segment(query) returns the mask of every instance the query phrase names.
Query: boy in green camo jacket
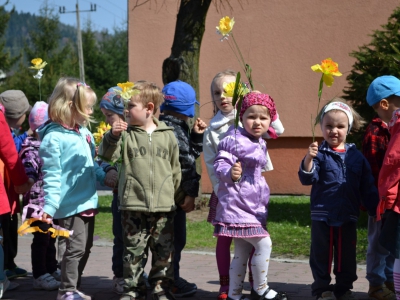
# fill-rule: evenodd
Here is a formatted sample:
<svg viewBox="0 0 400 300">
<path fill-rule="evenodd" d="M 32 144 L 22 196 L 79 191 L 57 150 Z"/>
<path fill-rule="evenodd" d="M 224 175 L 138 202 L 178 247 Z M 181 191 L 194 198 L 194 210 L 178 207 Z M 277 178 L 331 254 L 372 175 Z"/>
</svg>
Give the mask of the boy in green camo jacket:
<svg viewBox="0 0 400 300">
<path fill-rule="evenodd" d="M 173 235 L 174 231 L 173 220 L 178 203 L 174 202 L 174 194 L 180 185 L 181 171 L 179 160 L 179 148 L 172 128 L 155 118 L 154 114 L 163 101 L 163 96 L 159 88 L 154 84 L 144 81 L 134 82 L 133 94 L 127 105 L 126 122 L 116 121 L 109 132 L 105 134 L 102 142 L 99 147 L 99 155 L 114 162 L 122 159 L 120 169 L 118 190 L 123 230 L 124 246 L 124 292 L 120 300 L 146 299 L 146 287 L 142 277 L 147 258 L 147 249 L 150 248 L 152 255 L 152 264 L 149 276 L 149 281 L 152 286 L 152 300 L 163 300 L 174 299 L 170 292 L 173 281 L 173 268 L 170 268 L 173 256 Z"/>
</svg>

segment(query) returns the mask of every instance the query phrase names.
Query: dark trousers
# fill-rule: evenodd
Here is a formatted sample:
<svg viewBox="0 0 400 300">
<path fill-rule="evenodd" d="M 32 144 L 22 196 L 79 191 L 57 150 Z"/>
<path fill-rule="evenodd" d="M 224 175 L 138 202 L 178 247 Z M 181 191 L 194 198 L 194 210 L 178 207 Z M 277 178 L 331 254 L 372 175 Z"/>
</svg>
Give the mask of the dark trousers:
<svg viewBox="0 0 400 300">
<path fill-rule="evenodd" d="M 18 236 L 17 232 L 18 228 L 18 219 L 17 214 L 12 214 L 8 213 L 0 216 L 0 222 L 2 226 L 3 230 L 3 239 L 4 261 L 4 269 L 12 269 L 16 268 L 16 264 L 15 264 L 14 260 L 17 254 L 18 244 Z"/>
<path fill-rule="evenodd" d="M 114 237 L 113 242 L 112 266 L 112 270 L 115 276 L 119 278 L 123 277 L 123 254 L 124 250 L 123 235 L 123 231 L 121 219 L 121 211 L 118 210 L 118 193 L 114 193 L 112 202 L 111 206 L 113 219 L 112 228 L 113 233 Z"/>
<path fill-rule="evenodd" d="M 174 218 L 174 247 L 175 251 L 173 263 L 174 269 L 174 280 L 175 280 L 179 279 L 180 275 L 179 271 L 180 267 L 181 253 L 184 248 L 186 244 L 186 213 L 187 212 L 183 211 L 179 206 L 176 211 L 176 214 Z"/>
<path fill-rule="evenodd" d="M 56 238 L 52 238 L 50 233 L 46 234 L 38 232 L 33 232 L 33 240 L 31 246 L 31 252 L 32 272 L 35 279 L 47 273 L 51 274 L 57 270 L 56 250 L 55 246 Z"/>
<path fill-rule="evenodd" d="M 333 227 L 329 226 L 323 221 L 312 221 L 311 236 L 310 265 L 314 280 L 311 286 L 313 296 L 320 296 L 323 291 L 332 291 L 337 298 L 341 296 L 347 291 L 353 289 L 353 282 L 357 280 L 356 270 L 357 266 L 356 261 L 356 247 L 357 235 L 355 222 L 348 222 L 339 227 Z M 336 278 L 336 283 L 330 286 L 331 278 L 330 274 L 332 258 L 334 262 L 333 272 Z"/>
</svg>

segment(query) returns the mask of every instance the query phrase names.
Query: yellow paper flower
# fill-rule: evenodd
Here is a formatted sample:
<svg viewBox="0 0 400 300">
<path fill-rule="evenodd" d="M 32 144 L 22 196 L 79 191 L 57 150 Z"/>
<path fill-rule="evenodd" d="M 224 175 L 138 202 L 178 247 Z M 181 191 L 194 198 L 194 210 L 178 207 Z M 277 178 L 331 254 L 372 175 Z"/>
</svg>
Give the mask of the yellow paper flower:
<svg viewBox="0 0 400 300">
<path fill-rule="evenodd" d="M 235 82 L 225 83 L 224 81 L 223 85 L 223 89 L 224 89 L 223 95 L 226 97 L 233 97 L 235 88 Z M 248 93 L 249 93 L 249 89 L 247 87 L 244 83 L 240 83 L 240 85 L 238 89 L 238 96 L 244 95 Z"/>
<path fill-rule="evenodd" d="M 34 65 L 29 67 L 29 68 L 39 70 L 43 69 L 47 64 L 48 63 L 44 61 L 40 58 L 35 58 L 31 60 L 31 63 Z"/>
<path fill-rule="evenodd" d="M 104 133 L 111 129 L 111 126 L 102 121 L 96 129 L 97 129 L 97 132 L 93 134 L 93 135 L 95 139 L 95 144 L 98 145 L 101 141 L 104 135 Z"/>
<path fill-rule="evenodd" d="M 321 66 L 320 64 L 318 64 L 311 66 L 311 69 L 315 72 L 323 73 L 322 79 L 326 86 L 331 87 L 334 81 L 334 77 L 332 76 L 342 76 L 342 72 L 339 72 L 338 66 L 339 65 L 330 58 L 327 58 L 321 62 Z"/>
<path fill-rule="evenodd" d="M 217 33 L 222 35 L 224 38 L 228 36 L 230 35 L 228 34 L 232 31 L 234 23 L 235 23 L 234 18 L 230 19 L 229 15 L 225 17 L 220 19 L 219 24 L 220 25 L 216 27 L 217 31 Z"/>
<path fill-rule="evenodd" d="M 117 93 L 115 94 L 121 95 L 121 97 L 127 101 L 137 92 L 139 91 L 133 91 L 134 83 L 128 81 L 125 83 L 118 83 L 117 86 L 121 88 L 121 90 L 115 89 L 113 90 Z"/>
</svg>

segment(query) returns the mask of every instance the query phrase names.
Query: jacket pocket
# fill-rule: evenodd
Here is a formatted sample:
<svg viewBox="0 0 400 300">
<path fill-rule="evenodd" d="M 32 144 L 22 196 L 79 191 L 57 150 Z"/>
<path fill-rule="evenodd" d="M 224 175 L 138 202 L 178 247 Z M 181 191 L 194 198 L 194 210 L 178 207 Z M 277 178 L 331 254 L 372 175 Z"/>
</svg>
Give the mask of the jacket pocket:
<svg viewBox="0 0 400 300">
<path fill-rule="evenodd" d="M 175 195 L 174 185 L 171 174 L 165 178 L 165 179 L 162 183 L 158 192 L 156 206 L 156 208 L 169 207 L 171 207 L 175 205 L 174 195 Z"/>
<path fill-rule="evenodd" d="M 340 177 L 340 171 L 338 166 L 334 166 L 332 162 L 328 161 L 324 161 L 320 163 L 319 177 L 320 178 L 318 179 L 324 183 L 328 183 L 337 182 L 337 181 Z"/>
<path fill-rule="evenodd" d="M 145 202 L 146 197 L 146 193 L 145 190 L 138 180 L 135 180 L 137 179 L 131 177 L 127 179 L 123 194 L 121 206 L 130 206 L 137 205 L 141 203 Z"/>
</svg>

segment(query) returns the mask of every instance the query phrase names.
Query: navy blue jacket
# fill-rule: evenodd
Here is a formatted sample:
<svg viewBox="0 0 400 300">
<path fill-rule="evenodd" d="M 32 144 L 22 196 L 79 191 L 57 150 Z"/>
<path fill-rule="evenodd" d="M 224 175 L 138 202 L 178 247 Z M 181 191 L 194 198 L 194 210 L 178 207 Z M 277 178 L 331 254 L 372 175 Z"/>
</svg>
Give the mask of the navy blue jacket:
<svg viewBox="0 0 400 300">
<path fill-rule="evenodd" d="M 311 202 L 311 220 L 325 221 L 330 225 L 339 225 L 349 221 L 357 221 L 361 204 L 367 208 L 369 216 L 376 216 L 376 210 L 379 200 L 378 192 L 375 186 L 369 163 L 361 153 L 356 148 L 354 144 L 345 144 L 346 152 L 344 162 L 338 153 L 329 148 L 328 144 L 324 141 L 319 148 L 318 154 L 313 160 L 313 168 L 310 172 L 306 172 L 302 169 L 304 158 L 301 164 L 298 174 L 300 180 L 303 185 L 312 185 L 310 198 Z"/>
</svg>

